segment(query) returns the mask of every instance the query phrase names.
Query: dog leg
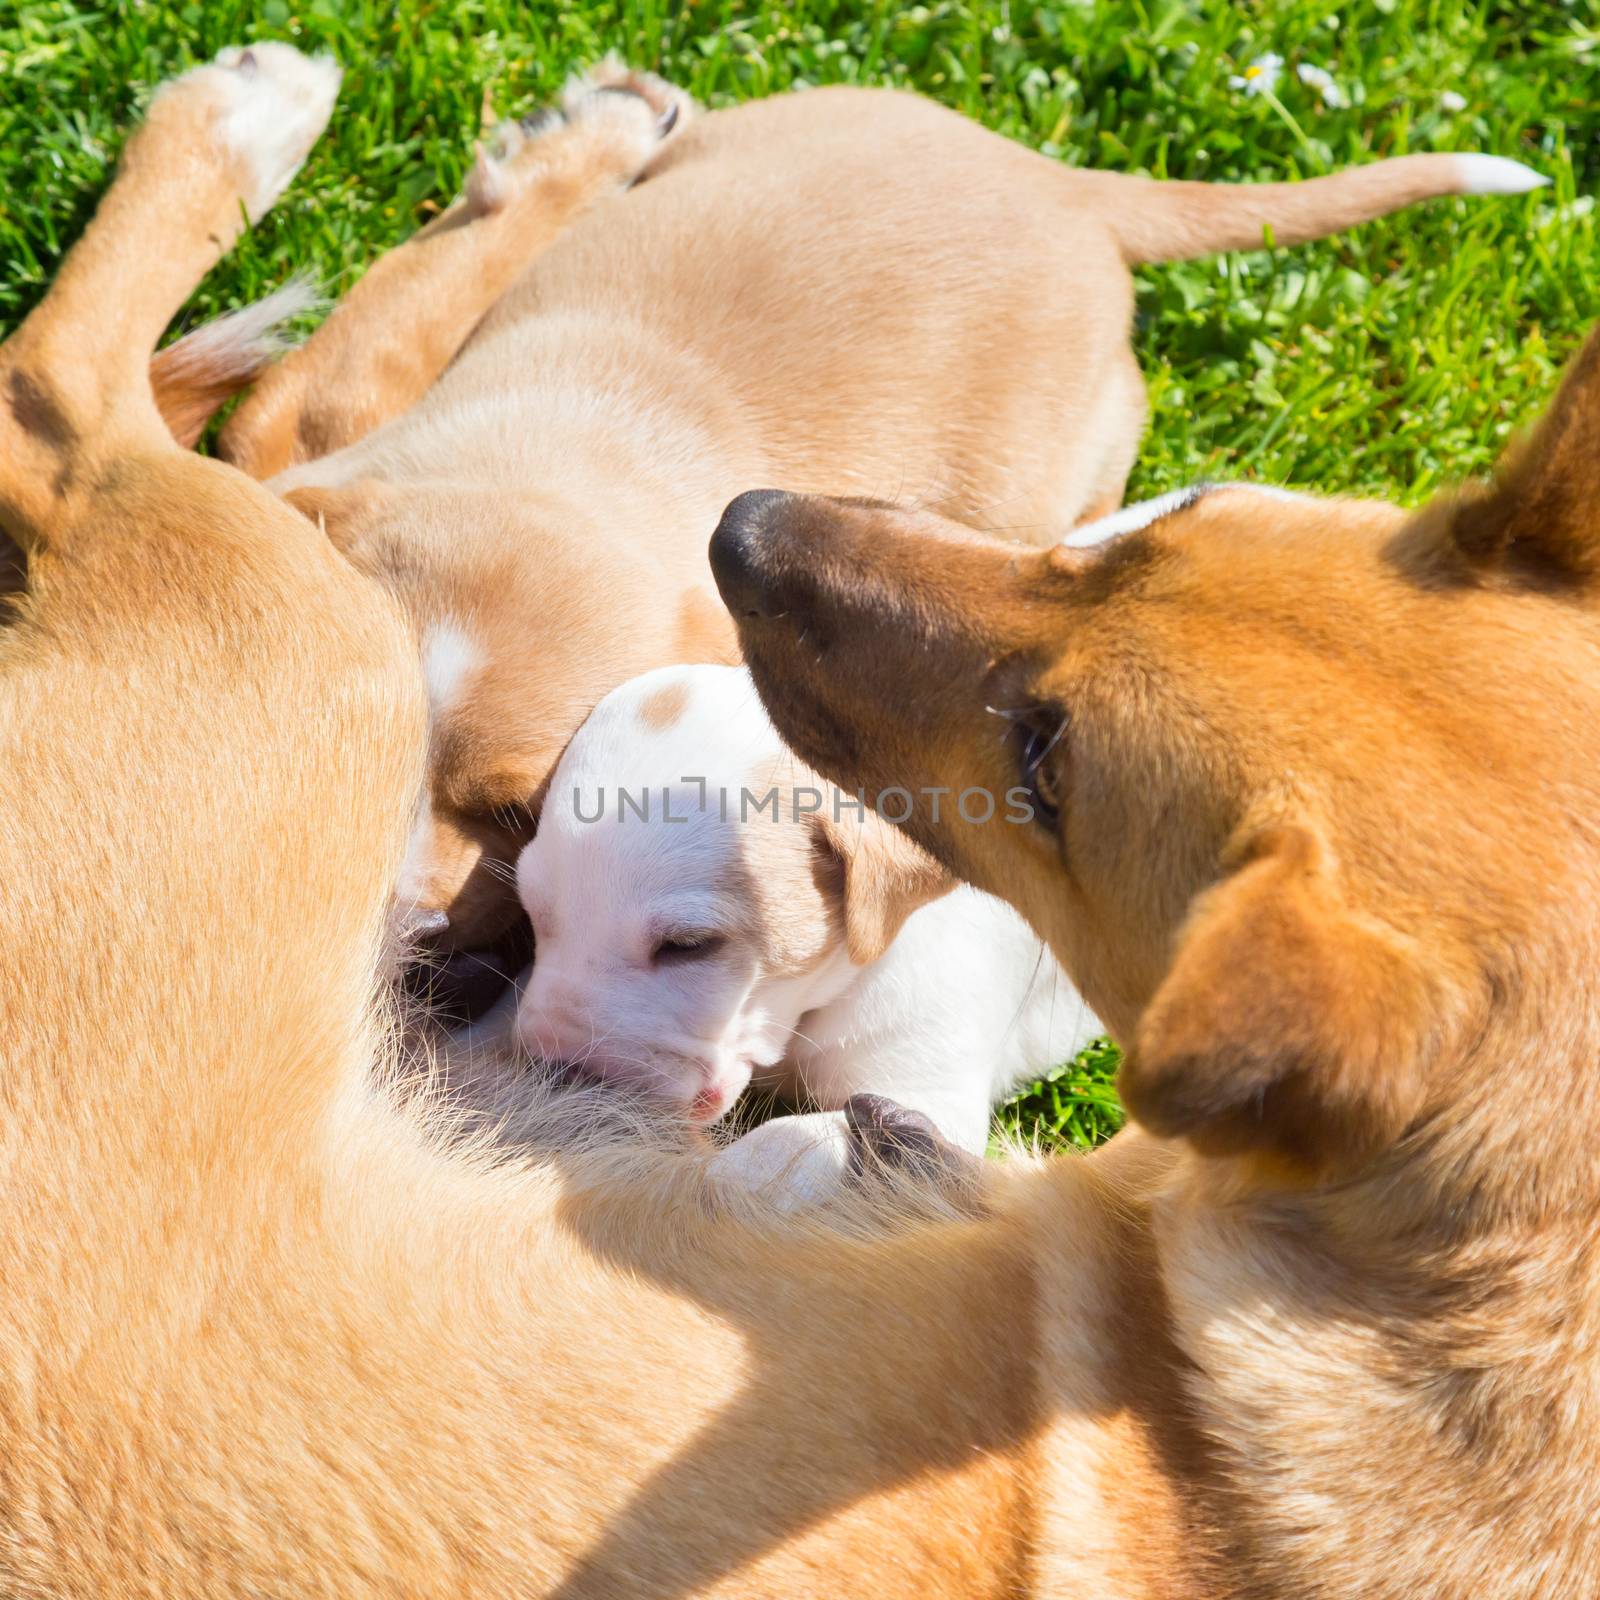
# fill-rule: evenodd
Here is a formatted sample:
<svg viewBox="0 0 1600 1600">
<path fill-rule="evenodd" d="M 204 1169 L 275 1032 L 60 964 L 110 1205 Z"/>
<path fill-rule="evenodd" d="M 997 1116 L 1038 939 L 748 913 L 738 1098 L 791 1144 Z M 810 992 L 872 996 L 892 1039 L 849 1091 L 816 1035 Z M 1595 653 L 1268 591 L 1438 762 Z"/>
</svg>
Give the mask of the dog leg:
<svg viewBox="0 0 1600 1600">
<path fill-rule="evenodd" d="M 339 80 L 338 68 L 282 45 L 268 44 L 230 52 L 168 84 L 156 95 L 145 124 L 129 140 L 116 180 L 45 298 L 0 352 L 0 521 L 26 550 L 101 492 L 100 466 L 127 448 L 172 448 L 152 394 L 147 368 L 156 341 L 189 292 L 250 221 L 262 215 L 292 177 L 329 117 Z"/>
<path fill-rule="evenodd" d="M 689 101 L 661 80 L 608 62 L 568 88 L 562 110 L 536 123 L 504 125 L 496 155 L 481 150 L 461 200 L 418 234 L 378 260 L 313 337 L 267 372 L 221 432 L 218 453 L 253 476 L 261 479 L 351 444 L 418 400 L 525 266 L 594 203 L 632 184 L 664 139 L 687 120 Z"/>
<path fill-rule="evenodd" d="M 351 1028 L 370 996 L 371 957 L 419 775 L 422 705 L 413 651 L 397 616 L 308 520 L 238 472 L 178 447 L 161 418 L 147 377 L 150 351 L 168 319 L 240 228 L 275 199 L 328 119 L 338 70 L 281 45 L 229 52 L 161 90 L 97 213 L 50 292 L 0 354 L 0 522 L 29 555 L 32 585 L 0 642 L 0 871 L 9 886 L 10 934 L 0 958 L 0 994 L 63 998 L 13 1006 L 7 1025 L 15 1058 L 46 1070 L 8 1079 L 15 1093 L 46 1092 L 59 1063 L 73 1061 L 84 1114 L 127 1098 L 125 1080 L 153 1070 L 185 1085 L 185 1099 L 162 1113 L 171 1128 L 240 1093 L 234 1078 L 267 1051 L 276 1068 L 260 1075 L 282 1087 L 297 1062 L 339 1067 L 338 1052 L 303 1049 L 305 1040 Z M 109 1017 L 138 1043 L 118 1052 L 92 1044 Z M 166 942 L 186 955 L 170 963 L 155 953 Z M 236 1099 L 215 1114 L 237 1119 Z"/>
</svg>

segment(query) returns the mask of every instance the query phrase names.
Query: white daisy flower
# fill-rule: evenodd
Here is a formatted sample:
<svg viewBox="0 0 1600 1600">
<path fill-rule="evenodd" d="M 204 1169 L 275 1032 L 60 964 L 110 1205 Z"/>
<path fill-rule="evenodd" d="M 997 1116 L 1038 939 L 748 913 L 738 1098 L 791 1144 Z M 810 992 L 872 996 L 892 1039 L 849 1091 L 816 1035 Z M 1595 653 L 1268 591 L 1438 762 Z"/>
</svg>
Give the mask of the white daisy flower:
<svg viewBox="0 0 1600 1600">
<path fill-rule="evenodd" d="M 1252 96 L 1274 92 L 1281 77 L 1284 64 L 1283 58 L 1275 53 L 1267 53 L 1257 58 L 1248 65 L 1240 75 L 1229 76 L 1228 86 L 1242 91 L 1247 95 Z"/>
<path fill-rule="evenodd" d="M 1442 110 L 1449 113 L 1458 113 L 1466 109 L 1467 103 L 1465 97 L 1452 90 L 1447 90 L 1440 95 L 1439 104 Z"/>
<path fill-rule="evenodd" d="M 1303 63 L 1296 67 L 1296 75 L 1301 82 L 1318 91 L 1325 106 L 1329 108 L 1342 108 L 1349 105 L 1348 97 L 1325 68 Z"/>
</svg>

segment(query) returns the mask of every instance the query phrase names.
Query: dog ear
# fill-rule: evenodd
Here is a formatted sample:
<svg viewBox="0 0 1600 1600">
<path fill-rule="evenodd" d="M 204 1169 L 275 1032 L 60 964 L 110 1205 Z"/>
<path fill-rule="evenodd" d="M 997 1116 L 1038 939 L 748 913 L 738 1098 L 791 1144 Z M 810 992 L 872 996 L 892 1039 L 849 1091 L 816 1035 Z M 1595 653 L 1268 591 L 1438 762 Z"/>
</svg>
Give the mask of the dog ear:
<svg viewBox="0 0 1600 1600">
<path fill-rule="evenodd" d="M 811 815 L 815 843 L 823 855 L 828 872 L 838 885 L 847 953 L 854 964 L 864 966 L 880 959 L 912 913 L 955 887 L 955 879 L 904 833 L 884 821 L 868 808 L 859 816 L 852 807 L 842 820 L 831 814 L 834 795 L 829 790 L 827 807 Z"/>
<path fill-rule="evenodd" d="M 1140 1020 L 1118 1084 L 1131 1115 L 1157 1135 L 1186 1138 L 1204 1155 L 1262 1155 L 1317 1172 L 1360 1162 L 1398 1138 L 1420 1109 L 1434 1010 L 1429 984 L 1400 936 L 1346 905 L 1320 838 L 1306 826 L 1284 826 L 1254 834 L 1225 879 L 1198 897 L 1182 930 L 1172 964 Z"/>
<path fill-rule="evenodd" d="M 1600 333 L 1595 332 L 1571 365 L 1551 407 L 1526 439 L 1504 456 L 1491 482 L 1442 498 L 1422 514 L 1422 523 L 1434 537 L 1442 533 L 1449 547 L 1477 573 L 1498 572 L 1527 581 L 1590 585 L 1600 574 L 1600 385 Z"/>
<path fill-rule="evenodd" d="M 349 556 L 359 543 L 362 534 L 389 499 L 390 493 L 379 481 L 370 478 L 339 486 L 308 486 L 292 488 L 284 493 L 283 500 L 323 528 L 334 547 Z"/>
</svg>

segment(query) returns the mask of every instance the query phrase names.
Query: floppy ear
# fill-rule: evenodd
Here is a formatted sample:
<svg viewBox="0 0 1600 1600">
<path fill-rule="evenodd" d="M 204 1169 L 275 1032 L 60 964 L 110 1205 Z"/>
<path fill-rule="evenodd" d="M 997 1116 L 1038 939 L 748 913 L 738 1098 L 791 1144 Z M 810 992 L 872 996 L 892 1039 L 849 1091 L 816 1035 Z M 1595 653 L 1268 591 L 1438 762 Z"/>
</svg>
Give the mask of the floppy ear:
<svg viewBox="0 0 1600 1600">
<path fill-rule="evenodd" d="M 1285 825 L 1252 836 L 1229 876 L 1198 897 L 1180 934 L 1174 961 L 1141 1018 L 1118 1084 L 1132 1116 L 1158 1135 L 1187 1138 L 1204 1155 L 1261 1154 L 1315 1170 L 1358 1162 L 1398 1138 L 1420 1109 L 1433 1015 L 1431 988 L 1400 937 L 1346 905 L 1320 839 L 1306 827 Z"/>
<path fill-rule="evenodd" d="M 286 491 L 282 497 L 287 503 L 322 527 L 336 548 L 348 555 L 360 541 L 360 536 L 389 498 L 391 492 L 377 480 L 368 478 L 347 485 L 297 487 Z"/>
<path fill-rule="evenodd" d="M 1600 573 L 1600 332 L 1595 332 L 1570 367 L 1553 404 L 1524 443 L 1507 453 L 1491 482 L 1436 503 L 1424 516 L 1443 518 L 1445 536 L 1473 570 L 1498 571 L 1532 580 L 1590 584 Z"/>
<path fill-rule="evenodd" d="M 835 821 L 830 807 L 811 815 L 815 841 L 840 876 L 846 949 L 853 964 L 865 966 L 881 958 L 911 913 L 954 888 L 956 880 L 906 835 L 867 809 L 863 817 L 850 813 Z"/>
</svg>

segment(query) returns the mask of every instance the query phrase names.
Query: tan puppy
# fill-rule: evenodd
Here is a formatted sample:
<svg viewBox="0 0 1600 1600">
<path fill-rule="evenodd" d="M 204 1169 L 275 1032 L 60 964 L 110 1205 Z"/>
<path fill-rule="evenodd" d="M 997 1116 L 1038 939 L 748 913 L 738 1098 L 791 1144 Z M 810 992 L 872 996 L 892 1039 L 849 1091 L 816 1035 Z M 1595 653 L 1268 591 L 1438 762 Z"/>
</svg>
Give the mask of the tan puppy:
<svg viewBox="0 0 1600 1600">
<path fill-rule="evenodd" d="M 823 647 L 859 679 L 805 719 L 853 738 L 849 764 L 952 781 L 1002 763 L 974 672 L 997 650 L 1041 703 L 1071 702 L 1073 737 L 1028 777 L 1062 825 L 928 841 L 1025 907 L 1137 1043 L 1129 1099 L 1179 1142 L 1123 1136 L 1092 1159 L 991 1169 L 988 1218 L 874 1230 L 867 1214 L 798 1226 L 733 1215 L 681 1157 L 591 1147 L 527 1162 L 451 1146 L 374 1082 L 387 1056 L 372 1005 L 384 921 L 424 765 L 425 697 L 405 620 L 277 498 L 174 445 L 149 394 L 148 351 L 220 247 L 270 200 L 326 114 L 334 74 L 268 45 L 169 86 L 48 299 L 0 353 L 0 520 L 29 550 L 33 587 L 0 643 L 0 864 L 9 928 L 0 950 L 0 1591 L 81 1600 L 271 1596 L 805 1596 L 1365 1597 L 1586 1597 L 1596 1590 L 1594 1143 L 1600 678 L 1594 466 L 1600 355 L 1591 350 L 1533 451 L 1500 488 L 1416 517 L 1340 505 L 1288 511 L 1225 495 L 1108 553 L 1069 557 L 899 537 L 876 513 L 817 510 L 813 612 L 838 623 Z M 894 716 L 872 698 L 904 647 L 885 607 L 925 584 L 929 670 L 896 678 Z M 1084 953 L 1106 940 L 1127 954 L 1126 987 Z M 902 711 L 926 742 L 895 746 Z M 871 519 L 875 558 L 849 535 Z"/>
<path fill-rule="evenodd" d="M 537 255 L 522 236 L 458 226 L 451 261 L 432 263 L 432 237 L 379 263 L 363 298 L 248 402 L 224 434 L 224 452 L 323 521 L 339 547 L 398 595 L 417 627 L 434 701 L 429 795 L 398 892 L 459 944 L 489 940 L 516 914 L 508 872 L 565 741 L 608 689 L 657 665 L 736 659 L 704 562 L 704 541 L 728 499 L 753 484 L 895 497 L 1039 543 L 1118 503 L 1143 424 L 1143 384 L 1128 347 L 1133 264 L 1314 238 L 1432 195 L 1520 191 L 1542 181 L 1520 164 L 1484 156 L 1412 156 L 1301 184 L 1226 188 L 1070 170 L 912 95 L 833 88 L 739 107 L 694 120 L 666 86 L 611 65 L 601 75 L 679 116 L 679 132 L 629 196 L 597 202 Z M 410 403 L 472 326 L 470 303 L 487 314 L 456 360 L 410 411 L 362 439 L 371 422 Z M 427 355 L 391 385 L 375 354 L 398 347 Z M 456 259 L 474 262 L 484 291 L 474 298 Z M 531 219 L 542 204 L 525 187 L 517 207 Z M 435 327 L 434 285 L 448 289 Z"/>
</svg>

